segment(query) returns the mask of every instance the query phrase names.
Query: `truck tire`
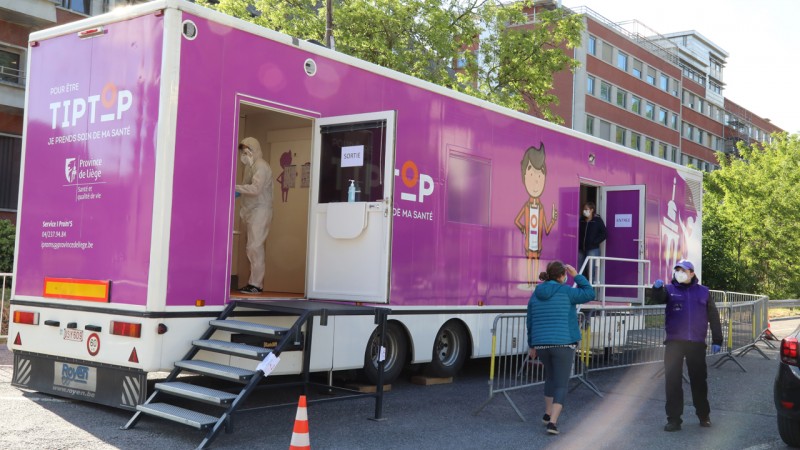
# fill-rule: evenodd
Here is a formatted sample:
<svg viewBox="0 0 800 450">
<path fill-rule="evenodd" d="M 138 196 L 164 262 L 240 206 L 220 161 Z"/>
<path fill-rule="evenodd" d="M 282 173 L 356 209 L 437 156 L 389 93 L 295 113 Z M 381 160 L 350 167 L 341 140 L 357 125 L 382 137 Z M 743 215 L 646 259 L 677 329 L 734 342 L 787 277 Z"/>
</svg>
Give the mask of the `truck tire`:
<svg viewBox="0 0 800 450">
<path fill-rule="evenodd" d="M 800 422 L 791 418 L 778 415 L 777 418 L 779 433 L 782 439 L 788 446 L 796 448 L 800 447 Z"/>
<path fill-rule="evenodd" d="M 385 340 L 384 344 L 386 351 L 383 380 L 384 385 L 390 383 L 396 379 L 400 374 L 406 361 L 407 347 L 406 337 L 401 326 L 395 322 L 388 322 L 386 327 Z M 364 373 L 368 381 L 373 384 L 378 384 L 378 362 L 377 358 L 379 353 L 380 341 L 379 328 L 376 328 L 370 336 L 365 352 Z"/>
<path fill-rule="evenodd" d="M 427 370 L 428 375 L 436 377 L 452 377 L 460 370 L 466 360 L 468 349 L 467 334 L 462 324 L 455 320 L 451 320 L 443 325 L 439 330 L 434 340 L 431 363 L 428 365 Z"/>
</svg>

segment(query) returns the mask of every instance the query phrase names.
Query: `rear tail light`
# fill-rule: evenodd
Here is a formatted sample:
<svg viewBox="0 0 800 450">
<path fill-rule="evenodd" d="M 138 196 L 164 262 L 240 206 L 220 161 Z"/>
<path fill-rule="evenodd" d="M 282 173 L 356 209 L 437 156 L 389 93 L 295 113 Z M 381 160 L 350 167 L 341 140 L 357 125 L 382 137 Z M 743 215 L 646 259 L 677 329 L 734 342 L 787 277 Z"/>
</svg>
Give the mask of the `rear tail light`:
<svg viewBox="0 0 800 450">
<path fill-rule="evenodd" d="M 20 324 L 39 325 L 39 313 L 35 312 L 18 311 L 14 311 L 13 316 L 13 322 Z"/>
<path fill-rule="evenodd" d="M 797 366 L 798 364 L 798 342 L 797 338 L 791 337 L 786 337 L 781 342 L 780 353 L 782 362 L 790 365 Z"/>
<path fill-rule="evenodd" d="M 110 325 L 110 334 L 116 335 L 139 338 L 141 335 L 141 323 L 131 323 L 115 321 L 112 321 Z"/>
<path fill-rule="evenodd" d="M 788 401 L 780 401 L 781 405 L 784 409 L 788 409 L 790 410 L 794 408 L 794 402 Z"/>
</svg>

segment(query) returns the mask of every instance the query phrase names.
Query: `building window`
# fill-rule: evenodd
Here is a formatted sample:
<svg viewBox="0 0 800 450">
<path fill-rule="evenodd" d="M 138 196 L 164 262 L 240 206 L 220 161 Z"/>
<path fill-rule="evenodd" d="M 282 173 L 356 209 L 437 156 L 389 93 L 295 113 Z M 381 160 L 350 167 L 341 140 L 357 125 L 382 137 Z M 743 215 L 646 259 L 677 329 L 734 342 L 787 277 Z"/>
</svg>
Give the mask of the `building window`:
<svg viewBox="0 0 800 450">
<path fill-rule="evenodd" d="M 678 115 L 674 113 L 672 113 L 671 118 L 671 128 L 675 130 L 678 130 Z"/>
<path fill-rule="evenodd" d="M 645 140 L 645 145 L 644 152 L 649 155 L 652 155 L 654 150 L 655 145 L 655 141 L 653 139 L 647 138 Z"/>
<path fill-rule="evenodd" d="M 597 41 L 596 37 L 592 36 L 589 36 L 588 47 L 588 53 L 594 56 L 596 56 L 596 49 Z"/>
<path fill-rule="evenodd" d="M 712 91 L 718 94 L 721 94 L 722 89 L 720 85 L 717 83 L 713 81 L 709 81 L 709 86 L 711 90 Z"/>
<path fill-rule="evenodd" d="M 641 61 L 634 59 L 633 63 L 632 74 L 636 77 L 640 79 L 642 78 L 643 72 L 643 65 L 642 61 Z"/>
<path fill-rule="evenodd" d="M 646 104 L 645 111 L 645 115 L 648 119 L 653 120 L 655 120 L 655 106 L 653 103 L 647 102 Z"/>
<path fill-rule="evenodd" d="M 57 0 L 56 4 L 57 3 L 63 7 L 82 14 L 91 15 L 91 0 Z"/>
<path fill-rule="evenodd" d="M 667 145 L 662 143 L 659 143 L 658 150 L 655 156 L 659 157 L 660 158 L 665 159 L 666 155 Z"/>
<path fill-rule="evenodd" d="M 587 115 L 586 118 L 586 123 L 585 132 L 590 135 L 594 135 L 594 122 L 595 118 L 592 116 Z"/>
<path fill-rule="evenodd" d="M 665 126 L 667 126 L 668 122 L 668 111 L 663 108 L 659 108 L 659 111 L 658 122 L 664 125 Z"/>
<path fill-rule="evenodd" d="M 666 92 L 669 92 L 669 78 L 668 76 L 664 74 L 660 74 L 659 83 L 659 87 Z"/>
<path fill-rule="evenodd" d="M 637 114 L 641 114 L 641 98 L 640 98 L 636 96 L 632 96 L 631 105 L 631 110 Z"/>
<path fill-rule="evenodd" d="M 611 102 L 611 86 L 610 84 L 605 82 L 601 82 L 601 87 L 600 98 L 606 101 Z"/>
<path fill-rule="evenodd" d="M 613 64 L 613 49 L 615 48 L 606 42 L 603 42 L 602 49 L 602 59 L 609 64 Z"/>
<path fill-rule="evenodd" d="M 627 92 L 623 90 L 619 89 L 617 89 L 617 105 L 625 109 L 627 108 Z"/>
<path fill-rule="evenodd" d="M 20 63 L 21 58 L 19 54 L 2 50 L 0 50 L 0 80 L 18 84 L 20 83 L 21 68 Z"/>
<path fill-rule="evenodd" d="M 616 129 L 616 138 L 615 142 L 621 145 L 626 145 L 627 130 L 624 128 L 617 126 Z"/>
<path fill-rule="evenodd" d="M 598 137 L 599 137 L 608 141 L 612 140 L 611 139 L 611 124 L 608 122 L 601 120 L 600 119 L 600 123 Z"/>
<path fill-rule="evenodd" d="M 699 144 L 704 144 L 704 138 L 705 134 L 703 130 L 698 128 L 696 131 L 695 135 L 696 141 Z"/>
<path fill-rule="evenodd" d="M 677 163 L 679 159 L 679 153 L 678 148 L 673 146 L 672 148 L 670 161 L 675 162 Z"/>
<path fill-rule="evenodd" d="M 630 143 L 630 148 L 637 150 L 641 150 L 641 142 L 642 138 L 640 134 L 631 132 L 631 136 Z"/>
<path fill-rule="evenodd" d="M 490 222 L 491 165 L 489 161 L 458 153 L 450 153 L 448 158 L 447 179 L 447 217 L 448 221 L 483 226 L 488 226 Z"/>
<path fill-rule="evenodd" d="M 646 80 L 646 82 L 650 84 L 655 86 L 656 82 L 656 73 L 655 69 L 651 67 L 647 67 Z"/>
<path fill-rule="evenodd" d="M 594 91 L 595 79 L 593 76 L 588 76 L 587 79 L 587 93 L 590 95 L 594 95 Z"/>
<path fill-rule="evenodd" d="M 0 210 L 6 210 L 17 211 L 18 199 L 20 175 L 22 138 L 0 135 Z"/>
<path fill-rule="evenodd" d="M 628 55 L 620 51 L 617 56 L 617 67 L 621 70 L 627 72 L 628 66 Z"/>
</svg>

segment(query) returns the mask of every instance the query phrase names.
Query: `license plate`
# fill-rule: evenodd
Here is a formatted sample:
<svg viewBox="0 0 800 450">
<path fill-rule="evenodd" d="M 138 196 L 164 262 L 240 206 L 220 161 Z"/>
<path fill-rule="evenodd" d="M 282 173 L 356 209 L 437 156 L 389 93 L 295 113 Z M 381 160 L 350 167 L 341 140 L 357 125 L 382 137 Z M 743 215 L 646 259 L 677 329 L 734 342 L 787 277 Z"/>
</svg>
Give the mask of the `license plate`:
<svg viewBox="0 0 800 450">
<path fill-rule="evenodd" d="M 80 342 L 84 341 L 83 340 L 83 330 L 71 329 L 64 329 L 64 340 Z"/>
</svg>

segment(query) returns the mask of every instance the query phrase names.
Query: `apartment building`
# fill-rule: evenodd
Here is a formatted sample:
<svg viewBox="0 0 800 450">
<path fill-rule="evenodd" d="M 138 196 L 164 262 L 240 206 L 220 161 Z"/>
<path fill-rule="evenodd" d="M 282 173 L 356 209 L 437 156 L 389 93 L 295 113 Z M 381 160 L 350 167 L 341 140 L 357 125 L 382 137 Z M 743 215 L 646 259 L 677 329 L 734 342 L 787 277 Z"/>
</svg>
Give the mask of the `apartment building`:
<svg viewBox="0 0 800 450">
<path fill-rule="evenodd" d="M 735 153 L 736 142 L 769 141 L 771 133 L 784 131 L 767 120 L 724 97 L 724 67 L 729 53 L 695 30 L 662 35 L 636 20 L 616 23 L 585 7 L 572 8 L 575 13 L 584 15 L 585 28 L 581 46 L 571 51 L 582 66 L 573 74 L 558 74 L 553 86 L 562 103 L 557 110 L 570 128 L 683 165 L 691 165 L 701 170 L 710 171 L 718 168 L 715 152 Z M 543 1 L 537 3 L 537 8 L 557 7 L 559 2 Z M 532 11 L 530 19 L 535 22 L 535 15 Z"/>
<path fill-rule="evenodd" d="M 25 91 L 28 37 L 32 32 L 106 12 L 119 5 L 139 2 L 122 0 L 0 0 L 0 219 L 16 220 L 21 155 Z"/>
</svg>

